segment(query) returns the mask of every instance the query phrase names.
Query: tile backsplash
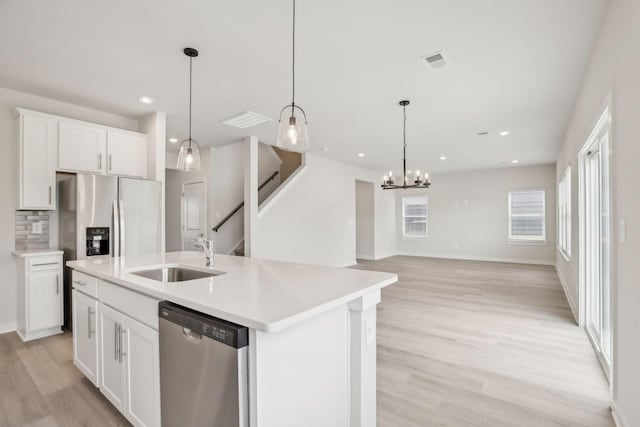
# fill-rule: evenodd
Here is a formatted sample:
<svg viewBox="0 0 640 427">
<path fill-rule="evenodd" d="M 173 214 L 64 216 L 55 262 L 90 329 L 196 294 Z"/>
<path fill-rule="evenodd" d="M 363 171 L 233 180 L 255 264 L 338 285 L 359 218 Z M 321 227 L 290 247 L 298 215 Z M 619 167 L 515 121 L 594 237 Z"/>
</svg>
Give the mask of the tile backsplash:
<svg viewBox="0 0 640 427">
<path fill-rule="evenodd" d="M 16 211 L 15 220 L 15 250 L 48 249 L 50 244 L 50 212 L 46 211 Z M 33 224 L 39 222 L 42 228 L 42 234 L 37 234 L 33 233 Z"/>
</svg>

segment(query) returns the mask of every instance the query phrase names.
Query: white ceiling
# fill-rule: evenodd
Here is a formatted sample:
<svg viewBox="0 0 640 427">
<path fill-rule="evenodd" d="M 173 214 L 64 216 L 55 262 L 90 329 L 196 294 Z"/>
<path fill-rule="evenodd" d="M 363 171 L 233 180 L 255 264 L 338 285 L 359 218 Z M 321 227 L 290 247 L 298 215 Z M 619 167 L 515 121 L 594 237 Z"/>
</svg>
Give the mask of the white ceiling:
<svg viewBox="0 0 640 427">
<path fill-rule="evenodd" d="M 321 155 L 376 170 L 400 169 L 402 120 L 399 99 L 411 99 L 407 114 L 409 167 L 435 172 L 496 167 L 518 159 L 521 165 L 553 162 L 566 127 L 607 0 L 298 0 L 297 102 L 308 112 L 311 144 Z M 190 1 L 160 0 L 120 0 L 98 1 L 68 0 L 3 0 L 0 4 L 0 86 L 15 89 L 120 114 L 136 116 L 156 109 L 168 112 L 168 137 L 185 138 L 187 127 L 188 62 L 181 49 L 190 45 L 202 53 L 194 62 L 194 138 L 204 145 L 224 145 L 248 135 L 258 135 L 263 142 L 274 142 L 278 112 L 290 99 L 290 0 Z M 218 122 L 246 109 L 269 116 L 275 121 L 245 130 L 230 128 Z M 441 70 L 430 70 L 420 57 L 443 48 L 451 64 Z M 155 98 L 155 105 L 138 104 L 140 94 Z M 512 132 L 506 138 L 496 135 L 501 129 Z M 476 133 L 487 130 L 491 134 L 481 137 Z"/>
</svg>

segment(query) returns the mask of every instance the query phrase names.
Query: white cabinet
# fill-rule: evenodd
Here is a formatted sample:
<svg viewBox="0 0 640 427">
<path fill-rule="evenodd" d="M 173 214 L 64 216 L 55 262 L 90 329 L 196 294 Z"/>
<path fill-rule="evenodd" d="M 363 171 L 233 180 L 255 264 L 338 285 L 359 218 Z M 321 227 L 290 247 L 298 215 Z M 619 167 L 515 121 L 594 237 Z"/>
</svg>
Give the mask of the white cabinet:
<svg viewBox="0 0 640 427">
<path fill-rule="evenodd" d="M 107 134 L 107 174 L 140 177 L 145 178 L 147 170 L 147 140 L 146 135 L 132 132 L 109 130 Z"/>
<path fill-rule="evenodd" d="M 125 360 L 126 395 L 125 415 L 135 426 L 160 426 L 160 394 L 159 367 L 159 339 L 158 332 L 137 321 L 125 316 L 124 321 L 124 348 L 126 353 Z"/>
<path fill-rule="evenodd" d="M 120 412 L 124 412 L 125 392 L 125 366 L 123 362 L 123 350 L 122 341 L 124 318 L 123 314 L 115 310 L 104 304 L 100 304 L 99 310 L 100 324 L 100 376 L 101 378 L 100 389 L 102 393 Z"/>
<path fill-rule="evenodd" d="M 80 288 L 74 289 L 74 363 L 78 366 L 87 366 L 80 370 L 90 379 L 93 372 L 89 365 L 94 362 L 93 352 L 97 351 L 98 380 L 93 383 L 98 385 L 103 395 L 135 426 L 153 427 L 161 425 L 159 357 L 159 338 L 157 329 L 144 322 L 157 325 L 157 301 L 113 284 L 98 280 L 98 301 L 80 292 Z M 98 331 L 99 343 L 96 348 L 95 335 L 89 333 L 92 327 L 91 311 L 98 313 Z M 74 281 L 90 282 L 89 276 L 74 271 Z M 87 284 L 81 290 L 90 289 Z"/>
<path fill-rule="evenodd" d="M 105 164 L 106 138 L 107 132 L 105 128 L 96 125 L 86 124 L 80 122 L 60 120 L 59 128 L 58 167 L 61 170 L 94 173 L 103 173 L 105 170 Z"/>
<path fill-rule="evenodd" d="M 63 287 L 62 264 L 62 252 L 56 253 L 52 255 L 26 254 L 19 255 L 18 276 L 18 326 L 17 331 L 19 336 L 25 341 L 60 333 L 63 322 Z"/>
<path fill-rule="evenodd" d="M 54 210 L 56 205 L 56 179 L 55 175 L 58 120 L 45 115 L 32 114 L 28 111 L 19 109 L 19 155 L 18 162 L 19 168 L 18 209 Z"/>
<path fill-rule="evenodd" d="M 99 386 L 98 367 L 98 340 L 97 336 L 98 328 L 98 302 L 92 298 L 75 289 L 72 294 L 73 302 L 73 360 L 74 364 L 95 386 Z"/>
</svg>

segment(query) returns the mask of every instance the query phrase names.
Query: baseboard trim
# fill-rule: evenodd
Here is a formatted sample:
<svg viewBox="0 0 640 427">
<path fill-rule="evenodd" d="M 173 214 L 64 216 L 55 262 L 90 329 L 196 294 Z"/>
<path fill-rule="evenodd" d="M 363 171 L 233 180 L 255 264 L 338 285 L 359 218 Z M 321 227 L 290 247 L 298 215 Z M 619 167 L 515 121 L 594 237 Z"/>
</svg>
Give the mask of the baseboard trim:
<svg viewBox="0 0 640 427">
<path fill-rule="evenodd" d="M 17 330 L 17 326 L 16 322 L 3 322 L 5 323 L 0 323 L 0 334 L 2 334 L 16 331 Z"/>
<path fill-rule="evenodd" d="M 568 289 L 568 286 L 562 274 L 556 264 L 555 268 L 558 276 L 566 298 L 570 307 L 572 314 L 577 325 L 579 325 L 579 321 L 578 312 L 576 308 L 575 304 Z"/>
<path fill-rule="evenodd" d="M 617 427 L 628 427 L 629 425 L 620 411 L 614 401 L 611 401 L 610 408 L 613 419 L 616 426 Z"/>
<path fill-rule="evenodd" d="M 376 260 L 376 257 L 375 257 L 371 255 L 356 254 L 356 261 L 357 259 L 370 260 Z"/>
<path fill-rule="evenodd" d="M 471 256 L 461 255 L 454 255 L 432 254 L 408 252 L 399 251 L 396 255 L 422 257 L 431 258 L 454 259 L 458 260 L 481 261 L 494 262 L 513 263 L 522 264 L 543 265 L 554 266 L 556 262 L 543 260 L 511 258 L 489 257 Z"/>
</svg>

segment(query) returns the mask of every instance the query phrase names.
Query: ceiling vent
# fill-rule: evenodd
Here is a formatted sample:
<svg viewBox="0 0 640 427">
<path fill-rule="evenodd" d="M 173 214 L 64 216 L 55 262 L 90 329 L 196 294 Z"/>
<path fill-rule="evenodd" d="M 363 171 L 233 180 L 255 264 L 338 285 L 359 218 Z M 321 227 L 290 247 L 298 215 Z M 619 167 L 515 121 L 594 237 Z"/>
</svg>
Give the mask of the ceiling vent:
<svg viewBox="0 0 640 427">
<path fill-rule="evenodd" d="M 220 122 L 229 126 L 244 129 L 256 126 L 263 123 L 271 121 L 271 118 L 247 110 Z"/>
<path fill-rule="evenodd" d="M 488 131 L 481 131 L 483 132 L 478 132 L 478 135 L 481 136 L 487 136 L 489 134 Z"/>
<path fill-rule="evenodd" d="M 428 64 L 430 68 L 435 69 L 442 68 L 449 64 L 448 63 L 447 59 L 443 51 L 439 51 L 421 58 Z"/>
</svg>

